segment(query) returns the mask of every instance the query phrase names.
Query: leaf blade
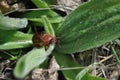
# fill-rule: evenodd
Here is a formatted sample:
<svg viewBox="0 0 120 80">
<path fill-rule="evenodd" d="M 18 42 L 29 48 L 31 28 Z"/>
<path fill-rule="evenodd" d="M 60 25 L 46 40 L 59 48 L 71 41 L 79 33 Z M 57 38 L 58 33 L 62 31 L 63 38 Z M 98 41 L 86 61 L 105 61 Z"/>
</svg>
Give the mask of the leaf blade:
<svg viewBox="0 0 120 80">
<path fill-rule="evenodd" d="M 56 35 L 61 38 L 60 44 L 61 45 L 56 47 L 56 51 L 63 53 L 70 53 L 81 52 L 92 48 L 97 47 L 105 43 L 115 39 L 119 37 L 120 35 L 120 22 L 119 24 L 120 19 L 119 10 L 120 10 L 119 5 L 120 7 L 120 1 L 118 0 L 101 0 L 100 2 L 97 0 L 92 0 L 79 7 L 69 15 L 57 31 Z M 102 7 L 101 5 L 102 3 Z M 93 5 L 95 6 L 92 6 Z"/>
<path fill-rule="evenodd" d="M 54 48 L 55 45 L 50 45 L 50 46 L 47 50 L 47 52 L 44 47 L 40 48 L 35 48 L 19 59 L 14 70 L 14 75 L 18 78 L 23 78 L 33 69 L 44 62 L 46 59 L 51 53 Z"/>
<path fill-rule="evenodd" d="M 19 31 L 9 30 L 5 31 L 7 30 L 0 30 L 0 39 L 1 37 L 0 44 L 0 49 L 5 50 L 6 49 L 10 49 L 23 48 L 28 47 L 32 45 L 32 40 L 31 42 L 32 38 L 32 34 L 26 34 Z"/>
<path fill-rule="evenodd" d="M 29 21 L 25 18 L 19 19 L 21 18 L 13 18 L 7 17 L 0 15 L 0 29 L 3 30 L 14 30 L 24 28 L 27 26 L 28 22 Z"/>
</svg>

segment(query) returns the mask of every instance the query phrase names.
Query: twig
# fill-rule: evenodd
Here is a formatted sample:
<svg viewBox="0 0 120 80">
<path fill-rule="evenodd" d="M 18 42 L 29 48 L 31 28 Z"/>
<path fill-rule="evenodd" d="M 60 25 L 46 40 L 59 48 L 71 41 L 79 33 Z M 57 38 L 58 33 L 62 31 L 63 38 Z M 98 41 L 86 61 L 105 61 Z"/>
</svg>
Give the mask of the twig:
<svg viewBox="0 0 120 80">
<path fill-rule="evenodd" d="M 113 55 L 109 55 L 111 56 L 108 56 L 100 61 L 99 63 L 101 64 L 102 63 L 113 57 Z"/>
</svg>

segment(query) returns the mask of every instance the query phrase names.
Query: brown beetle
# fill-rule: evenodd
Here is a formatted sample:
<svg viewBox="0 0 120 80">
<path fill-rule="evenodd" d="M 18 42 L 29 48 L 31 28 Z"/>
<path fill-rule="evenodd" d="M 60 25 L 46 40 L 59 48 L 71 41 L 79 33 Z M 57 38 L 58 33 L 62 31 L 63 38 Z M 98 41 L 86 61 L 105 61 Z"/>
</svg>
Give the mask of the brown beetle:
<svg viewBox="0 0 120 80">
<path fill-rule="evenodd" d="M 37 33 L 39 34 L 35 34 L 32 39 L 33 44 L 38 47 L 47 46 L 49 46 L 51 44 L 56 44 L 57 40 L 57 38 L 52 36 L 53 35 L 51 35 L 47 33 Z"/>
</svg>

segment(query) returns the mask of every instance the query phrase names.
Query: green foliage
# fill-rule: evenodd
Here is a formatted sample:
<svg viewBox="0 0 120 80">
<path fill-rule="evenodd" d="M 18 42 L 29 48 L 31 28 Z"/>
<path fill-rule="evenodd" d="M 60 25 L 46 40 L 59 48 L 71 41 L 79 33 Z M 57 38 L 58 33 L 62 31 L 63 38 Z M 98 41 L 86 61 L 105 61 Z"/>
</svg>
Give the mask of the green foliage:
<svg viewBox="0 0 120 80">
<path fill-rule="evenodd" d="M 55 17 L 53 18 L 49 18 L 50 23 L 60 23 L 64 20 L 63 19 L 62 17 Z M 28 18 L 29 21 L 42 23 L 42 19 L 40 18 Z"/>
<path fill-rule="evenodd" d="M 55 34 L 51 24 L 49 20 L 46 16 L 42 16 L 43 23 L 45 28 L 46 33 L 51 34 L 53 36 L 55 36 Z"/>
<path fill-rule="evenodd" d="M 85 68 L 81 68 L 83 67 L 75 61 L 73 60 L 72 56 L 64 54 L 56 53 L 58 52 L 53 52 L 53 54 L 55 57 L 58 63 L 63 70 L 62 70 L 64 77 L 68 80 L 105 80 L 105 79 L 97 77 L 91 76 L 88 74 L 88 71 L 92 68 L 98 64 L 94 63 L 96 64 L 91 64 L 91 65 Z"/>
<path fill-rule="evenodd" d="M 76 77 L 76 80 L 82 80 L 82 78 L 84 78 L 83 76 L 85 76 L 91 68 L 95 67 L 98 63 L 94 63 L 94 64 L 92 64 L 85 68 L 86 68 L 79 72 Z M 84 79 L 83 80 L 84 80 Z"/>
<path fill-rule="evenodd" d="M 39 18 L 44 15 L 48 16 L 49 17 L 55 17 L 59 16 L 60 17 L 59 15 L 50 9 L 49 10 L 49 6 L 43 1 L 41 0 L 31 0 L 38 8 L 43 10 L 32 11 L 27 13 L 23 14 L 24 17 L 31 18 Z M 43 8 L 48 8 L 48 9 L 45 9 Z"/>
<path fill-rule="evenodd" d="M 19 61 L 18 61 L 14 70 L 14 75 L 19 78 L 23 78 L 33 69 L 45 61 L 49 54 L 51 54 L 51 52 L 54 48 L 54 45 L 50 45 L 50 46 L 47 51 L 46 51 L 44 47 L 40 48 L 35 48 L 19 59 Z"/>
<path fill-rule="evenodd" d="M 40 0 L 32 0 L 33 3 L 39 8 L 49 8 L 49 6 L 44 2 L 46 1 Z M 59 15 L 50 9 L 43 11 L 53 17 L 56 16 L 57 16 Z"/>
<path fill-rule="evenodd" d="M 1 54 L 0 52 L 0 57 L 4 57 L 2 58 L 10 60 L 15 60 L 20 56 L 21 52 L 21 50 L 19 49 L 15 49 L 17 50 L 10 50 L 8 51 L 0 50 Z"/>
<path fill-rule="evenodd" d="M 70 53 L 81 52 L 92 48 L 97 47 L 107 42 L 115 39 L 119 37 L 120 35 L 120 1 L 118 0 L 92 0 L 80 6 L 69 15 L 67 17 L 60 27 L 56 32 L 57 37 L 60 37 L 60 46 L 58 46 L 56 47 L 56 51 L 63 53 Z"/>
<path fill-rule="evenodd" d="M 37 66 L 38 66 L 44 62 L 51 53 L 55 46 L 55 44 L 51 44 L 47 49 L 46 51 L 45 48 L 46 47 L 42 47 L 37 49 L 36 48 L 32 50 L 22 57 L 20 58 L 16 65 L 14 72 L 15 76 L 19 78 L 23 78 L 33 69 Z M 55 36 L 54 31 L 50 22 L 47 17 L 48 16 L 42 16 L 42 18 L 44 26 L 46 33 L 51 34 L 53 36 Z"/>
<path fill-rule="evenodd" d="M 73 60 L 72 56 L 68 55 L 60 54 L 62 53 L 53 52 L 53 54 L 55 57 L 57 61 L 60 66 L 60 67 L 64 68 L 71 67 L 79 67 L 80 65 Z M 82 69 L 76 69 L 74 70 L 64 70 L 62 71 L 64 75 L 67 80 L 75 80 L 76 75 L 80 72 L 78 71 Z"/>
<path fill-rule="evenodd" d="M 34 48 L 26 54 L 19 59 L 14 70 L 14 75 L 19 78 L 23 78 L 33 69 L 43 63 L 52 52 L 54 50 L 53 54 L 51 55 L 54 55 L 57 61 L 62 68 L 72 67 L 81 67 L 81 65 L 80 65 L 74 61 L 72 57 L 63 53 L 70 53 L 81 52 L 101 45 L 107 42 L 115 39 L 119 37 L 120 35 L 120 22 L 119 24 L 120 18 L 120 1 L 118 0 L 92 0 L 88 2 L 87 2 L 80 6 L 69 15 L 66 18 L 64 22 L 62 17 L 61 17 L 56 13 L 50 9 L 46 10 L 42 10 L 27 12 L 21 17 L 27 17 L 22 19 L 18 18 L 12 18 L 3 16 L 0 12 L 0 39 L 1 37 L 0 44 L 0 49 L 3 50 L 10 49 L 23 48 L 28 47 L 32 45 L 32 34 L 24 33 L 20 31 L 19 31 L 15 29 L 19 29 L 27 27 L 27 19 L 32 22 L 37 22 L 40 26 L 44 26 L 44 28 L 45 32 L 52 35 L 53 36 L 57 35 L 56 36 L 60 38 L 58 45 L 56 47 L 54 43 L 49 45 L 46 50 L 45 46 L 38 48 Z M 70 70 L 62 70 L 62 71 L 64 75 L 67 80 L 106 80 L 101 78 L 95 77 L 89 75 L 88 72 L 91 67 L 91 65 L 86 68 L 82 69 Z M 39 8 L 50 8 L 44 0 L 32 0 L 33 3 Z M 54 23 L 56 26 L 54 31 L 53 27 Z M 59 27 L 58 25 L 63 21 L 63 22 Z M 17 54 L 17 51 L 13 52 Z M 35 24 L 32 25 L 36 26 Z M 14 59 L 14 58 L 15 57 L 11 58 Z M 55 51 L 54 49 L 55 46 Z"/>
<path fill-rule="evenodd" d="M 120 65 L 120 61 L 119 56 L 113 46 L 111 46 L 111 49 L 119 65 Z"/>
<path fill-rule="evenodd" d="M 84 78 L 83 76 L 81 80 L 108 80 L 100 77 L 91 76 L 90 74 L 89 74 L 85 74 Z M 78 80 L 79 80 L 79 79 L 78 78 Z"/>
<path fill-rule="evenodd" d="M 42 0 L 44 1 L 49 5 L 55 5 L 57 2 L 57 0 Z"/>
<path fill-rule="evenodd" d="M 6 17 L 2 15 L 0 15 L 0 29 L 5 30 L 14 30 L 24 28 L 27 26 L 28 22 L 29 21 L 25 18 L 22 19 L 18 18 L 14 18 Z"/>
<path fill-rule="evenodd" d="M 27 53 L 27 54 L 20 58 L 16 65 L 14 73 L 16 77 L 21 78 L 25 77 L 31 70 L 42 63 L 44 63 L 42 62 L 46 60 L 46 59 L 51 53 L 55 46 L 55 44 L 51 44 L 47 49 L 46 51 L 45 48 L 46 47 L 37 48 L 39 49 L 34 49 L 31 51 Z M 46 16 L 43 16 L 42 19 L 43 19 L 43 23 L 45 26 L 46 33 L 50 34 L 54 36 L 55 36 L 54 31 L 50 23 L 49 22 L 49 21 Z"/>
<path fill-rule="evenodd" d="M 8 49 L 12 49 L 19 48 L 23 48 L 31 46 L 32 43 L 31 38 L 32 40 L 32 35 L 30 34 L 26 34 L 19 31 L 9 30 L 0 30 L 0 39 L 1 37 L 0 44 L 0 49 L 5 49 L 3 50 Z"/>
<path fill-rule="evenodd" d="M 57 13 L 50 9 L 48 5 L 46 4 L 44 0 L 32 0 L 32 1 L 38 8 L 39 9 L 43 9 L 41 10 L 36 10 L 35 12 L 35 10 L 28 12 L 24 13 L 22 16 L 22 17 L 26 17 L 28 20 L 32 22 L 34 26 L 42 26 L 40 25 L 44 26 L 42 25 L 42 21 L 41 17 L 45 15 L 45 17 L 46 15 L 52 24 L 58 23 L 57 24 L 62 22 L 63 20 L 63 18 L 57 14 Z M 48 0 L 48 2 L 49 2 L 49 1 Z M 44 10 L 44 8 L 45 8 L 45 9 Z M 57 27 L 57 26 L 56 25 L 56 27 Z"/>
</svg>

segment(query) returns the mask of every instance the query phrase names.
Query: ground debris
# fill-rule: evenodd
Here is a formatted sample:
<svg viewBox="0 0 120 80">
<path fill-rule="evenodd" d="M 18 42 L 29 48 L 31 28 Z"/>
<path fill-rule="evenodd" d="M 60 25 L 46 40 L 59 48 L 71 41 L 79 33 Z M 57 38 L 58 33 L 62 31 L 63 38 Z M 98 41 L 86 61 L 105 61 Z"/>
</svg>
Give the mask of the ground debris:
<svg viewBox="0 0 120 80">
<path fill-rule="evenodd" d="M 25 80 L 58 80 L 58 74 L 57 69 L 59 69 L 59 66 L 56 61 L 54 57 L 52 57 L 50 61 L 48 69 L 36 69 L 31 72 L 30 77 L 26 77 Z"/>
</svg>

